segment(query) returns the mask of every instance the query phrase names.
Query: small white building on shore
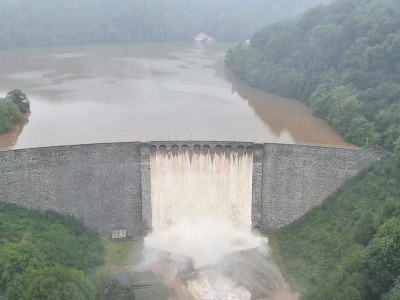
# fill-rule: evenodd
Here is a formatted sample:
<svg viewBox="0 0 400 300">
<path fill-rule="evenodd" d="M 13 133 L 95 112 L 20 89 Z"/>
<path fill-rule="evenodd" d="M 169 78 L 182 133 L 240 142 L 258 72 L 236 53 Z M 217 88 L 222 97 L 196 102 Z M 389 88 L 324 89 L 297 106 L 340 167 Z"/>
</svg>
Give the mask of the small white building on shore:
<svg viewBox="0 0 400 300">
<path fill-rule="evenodd" d="M 211 37 L 206 35 L 206 34 L 202 32 L 197 35 L 193 37 L 193 41 L 196 42 L 212 42 L 215 40 Z"/>
</svg>

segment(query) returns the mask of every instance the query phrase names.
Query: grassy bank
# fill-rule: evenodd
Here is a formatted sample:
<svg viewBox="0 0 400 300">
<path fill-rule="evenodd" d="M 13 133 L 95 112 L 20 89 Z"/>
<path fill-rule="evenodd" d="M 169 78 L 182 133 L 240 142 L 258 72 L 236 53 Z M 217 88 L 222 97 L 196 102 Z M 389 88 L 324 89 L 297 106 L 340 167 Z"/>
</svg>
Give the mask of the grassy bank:
<svg viewBox="0 0 400 300">
<path fill-rule="evenodd" d="M 141 299 L 146 300 L 163 299 L 167 299 L 172 296 L 172 290 L 163 284 L 161 276 L 150 271 L 140 272 L 136 271 L 135 267 L 139 265 L 143 260 L 142 251 L 144 246 L 142 241 L 133 241 L 129 240 L 118 242 L 112 242 L 109 236 L 102 236 L 101 241 L 104 251 L 104 264 L 97 268 L 96 273 L 93 280 L 95 283 L 99 300 L 126 299 Z M 150 289 L 140 289 L 129 292 L 110 294 L 104 295 L 104 291 L 107 285 L 111 284 L 116 291 L 120 291 L 122 288 L 115 285 L 115 278 L 122 276 L 128 276 L 132 284 L 143 281 L 154 281 L 154 287 Z"/>
</svg>

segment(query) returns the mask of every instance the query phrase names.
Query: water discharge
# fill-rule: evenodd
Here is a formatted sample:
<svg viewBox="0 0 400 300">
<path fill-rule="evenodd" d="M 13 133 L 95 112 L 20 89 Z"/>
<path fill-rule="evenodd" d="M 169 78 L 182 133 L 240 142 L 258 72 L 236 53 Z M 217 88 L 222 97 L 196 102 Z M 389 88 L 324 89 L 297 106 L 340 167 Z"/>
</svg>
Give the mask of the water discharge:
<svg viewBox="0 0 400 300">
<path fill-rule="evenodd" d="M 169 154 L 162 146 L 158 152 L 151 155 L 151 179 L 153 228 L 155 232 L 169 228 L 184 217 L 195 217 L 228 218 L 236 228 L 250 230 L 251 222 L 252 171 L 253 167 L 252 148 L 241 148 L 234 152 L 230 147 L 217 147 L 214 154 L 210 153 L 210 148 L 206 146 L 201 149 L 196 146 L 190 154 L 187 147 L 173 148 Z"/>
<path fill-rule="evenodd" d="M 212 149 L 208 146 L 195 146 L 191 148 L 184 146 L 173 146 L 168 149 L 164 146 L 152 146 L 150 162 L 151 178 L 152 222 L 153 232 L 145 240 L 145 244 L 148 249 L 158 249 L 171 254 L 177 258 L 190 257 L 191 272 L 181 276 L 187 283 L 187 291 L 191 294 L 191 298 L 196 300 L 227 299 L 250 300 L 252 296 L 250 290 L 269 286 L 263 296 L 269 293 L 270 297 L 264 299 L 272 299 L 273 294 L 282 288 L 282 280 L 266 259 L 256 251 L 249 255 L 244 250 L 259 247 L 263 238 L 251 234 L 251 213 L 253 149 L 240 146 L 236 148 L 217 146 Z M 269 283 L 259 274 L 268 272 Z M 202 269 L 202 271 L 192 276 L 192 271 Z M 225 272 L 229 269 L 230 275 Z M 179 259 L 175 258 L 178 265 Z"/>
</svg>

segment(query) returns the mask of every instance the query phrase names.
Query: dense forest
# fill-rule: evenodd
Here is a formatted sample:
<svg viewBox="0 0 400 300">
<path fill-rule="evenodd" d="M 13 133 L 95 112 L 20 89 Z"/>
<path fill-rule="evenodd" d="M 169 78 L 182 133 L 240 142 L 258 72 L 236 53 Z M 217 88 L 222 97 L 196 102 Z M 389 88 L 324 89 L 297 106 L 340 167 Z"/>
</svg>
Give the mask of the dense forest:
<svg viewBox="0 0 400 300">
<path fill-rule="evenodd" d="M 394 142 L 400 137 L 400 0 L 337 0 L 326 6 L 318 6 L 309 10 L 303 14 L 266 27 L 254 34 L 251 40 L 251 46 L 238 45 L 228 51 L 225 64 L 250 85 L 275 94 L 299 99 L 310 106 L 313 114 L 324 119 L 348 141 L 361 146 L 377 147 L 392 151 L 394 147 Z"/>
<path fill-rule="evenodd" d="M 82 223 L 71 217 L 61 215 L 54 212 L 43 212 L 19 208 L 14 205 L 0 203 L 0 299 L 4 291 L 6 300 L 41 299 L 95 299 L 96 291 L 92 281 L 88 276 L 93 273 L 94 267 L 103 263 L 103 253 L 98 234 L 84 227 Z"/>
<path fill-rule="evenodd" d="M 250 38 L 253 33 L 268 24 L 318 4 L 327 2 L 331 0 L 303 0 L 297 1 L 287 0 L 275 1 L 253 0 L 151 0 L 128 0 L 124 1 L 112 0 L 41 0 L 37 1 L 23 0 L 1 0 L 0 5 L 0 48 L 59 46 L 106 43 L 155 42 L 186 41 L 202 31 L 220 41 L 230 42 L 244 41 Z"/>
</svg>

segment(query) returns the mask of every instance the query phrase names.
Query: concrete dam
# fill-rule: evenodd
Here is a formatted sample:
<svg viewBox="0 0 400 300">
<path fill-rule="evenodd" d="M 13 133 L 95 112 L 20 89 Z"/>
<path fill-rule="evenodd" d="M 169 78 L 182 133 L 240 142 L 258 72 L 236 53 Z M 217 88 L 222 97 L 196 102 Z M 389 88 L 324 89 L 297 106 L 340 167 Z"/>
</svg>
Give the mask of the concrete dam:
<svg viewBox="0 0 400 300">
<path fill-rule="evenodd" d="M 0 151 L 0 201 L 16 204 L 23 207 L 44 210 L 52 210 L 77 217 L 90 227 L 107 234 L 113 230 L 126 229 L 132 238 L 142 238 L 149 230 L 157 229 L 192 211 L 200 211 L 206 208 L 217 214 L 228 214 L 238 227 L 252 227 L 267 231 L 284 226 L 300 217 L 313 207 L 322 203 L 326 197 L 333 193 L 348 179 L 354 176 L 362 169 L 380 159 L 379 153 L 355 148 L 340 148 L 317 146 L 238 142 L 203 142 L 187 141 L 169 142 L 135 142 L 77 145 Z M 177 203 L 176 198 L 187 199 L 187 204 Z"/>
</svg>

